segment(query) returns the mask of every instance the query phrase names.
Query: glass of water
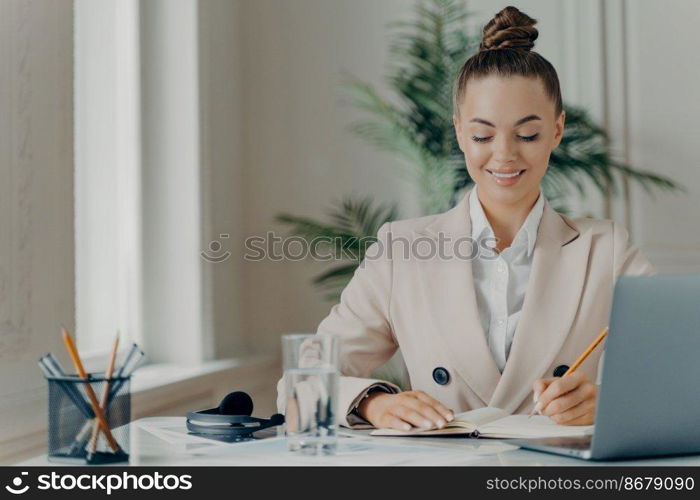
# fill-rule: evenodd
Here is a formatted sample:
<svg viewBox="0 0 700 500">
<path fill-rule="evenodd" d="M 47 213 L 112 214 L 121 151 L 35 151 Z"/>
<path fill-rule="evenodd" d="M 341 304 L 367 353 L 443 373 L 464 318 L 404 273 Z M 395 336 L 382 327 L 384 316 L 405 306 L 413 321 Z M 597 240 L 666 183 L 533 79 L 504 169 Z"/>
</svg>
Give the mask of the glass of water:
<svg viewBox="0 0 700 500">
<path fill-rule="evenodd" d="M 339 370 L 338 363 L 339 340 L 336 336 L 328 334 L 286 334 L 282 338 L 286 404 L 285 417 L 285 427 L 289 450 L 311 455 L 329 455 L 335 453 L 337 445 L 337 401 Z"/>
</svg>

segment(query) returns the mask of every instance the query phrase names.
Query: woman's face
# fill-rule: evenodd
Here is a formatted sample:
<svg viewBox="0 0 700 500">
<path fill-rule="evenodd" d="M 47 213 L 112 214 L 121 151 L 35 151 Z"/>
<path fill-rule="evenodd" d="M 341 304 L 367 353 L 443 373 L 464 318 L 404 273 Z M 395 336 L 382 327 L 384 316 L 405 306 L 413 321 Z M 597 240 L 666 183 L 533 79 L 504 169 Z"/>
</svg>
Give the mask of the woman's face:
<svg viewBox="0 0 700 500">
<path fill-rule="evenodd" d="M 468 173 L 478 186 L 481 201 L 505 204 L 533 203 L 539 192 L 540 181 L 547 171 L 550 154 L 560 143 L 564 128 L 564 111 L 556 118 L 554 102 L 546 95 L 542 82 L 538 79 L 515 76 L 505 78 L 495 76 L 468 81 L 466 92 L 459 106 L 459 117 L 454 116 L 454 124 L 460 148 L 464 154 Z"/>
</svg>

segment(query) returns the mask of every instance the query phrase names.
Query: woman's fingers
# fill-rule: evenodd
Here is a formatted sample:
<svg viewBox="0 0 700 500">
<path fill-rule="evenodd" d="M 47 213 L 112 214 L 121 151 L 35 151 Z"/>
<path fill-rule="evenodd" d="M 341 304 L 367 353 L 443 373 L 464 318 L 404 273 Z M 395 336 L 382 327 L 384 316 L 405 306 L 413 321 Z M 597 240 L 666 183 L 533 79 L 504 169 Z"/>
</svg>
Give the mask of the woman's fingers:
<svg viewBox="0 0 700 500">
<path fill-rule="evenodd" d="M 415 410 L 410 406 L 404 403 L 393 408 L 392 414 L 400 418 L 404 421 L 409 423 L 415 427 L 425 429 L 429 429 L 435 427 L 435 424 L 427 417 L 420 412 Z"/>
<path fill-rule="evenodd" d="M 575 373 L 558 378 L 550 383 L 546 389 L 541 393 L 538 399 L 537 408 L 540 411 L 547 406 L 550 402 L 564 394 L 570 392 L 584 382 L 588 382 L 588 377 L 582 372 L 575 372 Z"/>
<path fill-rule="evenodd" d="M 541 414 L 548 416 L 557 424 L 568 425 L 585 425 L 593 423 L 597 396 L 597 386 L 593 384 L 585 373 L 575 373 L 552 381 L 539 397 L 538 408 Z"/>
<path fill-rule="evenodd" d="M 443 428 L 446 424 L 446 420 L 435 408 L 416 397 L 406 398 L 404 402 L 405 405 L 421 415 L 423 417 L 429 422 L 430 427 Z"/>
<path fill-rule="evenodd" d="M 420 400 L 429 405 L 439 413 L 441 414 L 444 419 L 448 422 L 454 420 L 454 412 L 441 403 L 424 392 L 419 390 L 415 390 L 417 391 L 413 391 L 416 397 Z"/>
<path fill-rule="evenodd" d="M 392 428 L 400 430 L 408 430 L 412 427 L 424 429 L 443 428 L 447 423 L 446 414 L 453 418 L 451 410 L 421 391 L 408 391 L 397 394 L 373 394 L 367 397 L 358 407 L 359 413 L 376 427 Z"/>
<path fill-rule="evenodd" d="M 557 378 L 547 378 L 543 379 L 537 379 L 533 384 L 533 402 L 535 403 L 534 412 L 540 412 L 541 408 L 539 403 L 539 399 L 541 395 L 547 388 Z"/>
<path fill-rule="evenodd" d="M 561 413 L 555 415 L 551 417 L 555 423 L 562 425 L 589 425 L 593 423 L 596 404 L 594 400 L 588 399 Z"/>
<path fill-rule="evenodd" d="M 422 420 L 420 424 L 416 425 L 417 427 L 428 428 L 436 427 L 441 428 L 446 425 L 446 420 L 433 406 L 425 401 L 435 402 L 422 392 L 422 394 L 417 391 L 409 391 L 401 394 L 400 402 L 402 406 L 419 415 Z M 404 415 L 399 415 L 402 419 Z"/>
<path fill-rule="evenodd" d="M 552 400 L 541 409 L 541 414 L 548 416 L 551 416 L 561 414 L 587 400 L 595 397 L 595 386 L 590 383 L 583 383 L 570 391 Z"/>
<path fill-rule="evenodd" d="M 404 431 L 408 431 L 411 429 L 411 425 L 398 417 L 391 414 L 386 414 L 379 426 L 376 427 L 389 428 Z"/>
<path fill-rule="evenodd" d="M 534 382 L 533 387 L 533 398 L 535 402 L 537 402 L 541 394 L 546 390 L 549 385 L 558 378 L 546 378 L 544 379 L 539 379 Z"/>
</svg>

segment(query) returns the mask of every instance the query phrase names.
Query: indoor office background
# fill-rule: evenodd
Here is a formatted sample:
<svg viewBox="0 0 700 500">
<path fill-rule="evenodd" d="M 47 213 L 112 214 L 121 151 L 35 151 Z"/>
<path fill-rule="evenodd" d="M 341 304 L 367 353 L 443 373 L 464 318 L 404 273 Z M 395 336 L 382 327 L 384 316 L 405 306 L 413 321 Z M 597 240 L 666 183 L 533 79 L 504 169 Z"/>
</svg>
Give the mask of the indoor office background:
<svg viewBox="0 0 700 500">
<path fill-rule="evenodd" d="M 336 201 L 350 195 L 398 205 L 402 218 L 422 214 L 419 189 L 398 160 L 349 132 L 348 125 L 362 114 L 347 102 L 341 82 L 346 72 L 374 85 L 391 100 L 384 76 L 390 63 L 388 22 L 413 19 L 413 0 L 0 0 L 0 374 L 0 460 L 6 463 L 44 450 L 46 439 L 46 386 L 35 361 L 49 350 L 68 362 L 59 334 L 61 324 L 74 332 L 91 369 L 103 370 L 115 331 L 144 347 L 150 362 L 134 378 L 133 416 L 176 415 L 215 404 L 222 395 L 234 389 L 246 390 L 255 398 L 255 414 L 268 415 L 274 411 L 275 382 L 280 375 L 279 338 L 284 332 L 312 332 L 332 305 L 311 281 L 325 267 L 314 261 L 248 261 L 243 258 L 245 237 L 290 231 L 275 218 L 283 213 L 323 220 Z M 694 147 L 700 132 L 697 92 L 700 10 L 693 0 L 520 0 L 512 3 L 539 21 L 540 37 L 534 47 L 558 68 L 565 103 L 582 107 L 611 134 L 613 153 L 636 168 L 673 178 L 685 191 L 647 193 L 634 181 L 615 198 L 606 198 L 589 185 L 583 198 L 576 195 L 567 200 L 573 214 L 612 218 L 627 225 L 637 245 L 661 272 L 700 272 L 700 161 Z M 471 0 L 465 29 L 473 33 L 507 3 Z"/>
</svg>

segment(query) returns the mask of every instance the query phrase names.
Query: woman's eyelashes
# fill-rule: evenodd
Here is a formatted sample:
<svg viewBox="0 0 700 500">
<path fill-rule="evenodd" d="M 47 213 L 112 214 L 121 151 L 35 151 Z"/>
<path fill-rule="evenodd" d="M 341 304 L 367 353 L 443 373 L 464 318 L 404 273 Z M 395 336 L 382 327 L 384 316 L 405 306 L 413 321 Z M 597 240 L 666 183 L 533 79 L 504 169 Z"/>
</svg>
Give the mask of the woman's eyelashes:
<svg viewBox="0 0 700 500">
<path fill-rule="evenodd" d="M 528 136 L 523 136 L 517 135 L 518 138 L 524 142 L 530 142 L 534 141 L 538 138 L 539 134 L 540 133 L 535 133 L 535 134 Z M 490 137 L 485 137 L 471 136 L 472 140 L 476 141 L 474 142 L 482 143 L 486 142 L 492 138 Z"/>
</svg>

